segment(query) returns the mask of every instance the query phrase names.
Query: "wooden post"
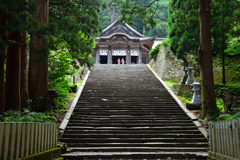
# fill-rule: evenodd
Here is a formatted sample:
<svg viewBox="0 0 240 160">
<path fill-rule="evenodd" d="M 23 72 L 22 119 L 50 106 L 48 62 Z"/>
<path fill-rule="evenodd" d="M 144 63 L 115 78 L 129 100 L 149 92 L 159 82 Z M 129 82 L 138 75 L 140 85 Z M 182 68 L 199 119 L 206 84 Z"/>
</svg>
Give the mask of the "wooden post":
<svg viewBox="0 0 240 160">
<path fill-rule="evenodd" d="M 38 139 L 39 137 L 38 142 L 38 150 L 37 148 L 38 153 L 41 152 L 41 147 L 42 137 L 43 139 L 42 134 L 42 125 L 43 127 L 42 123 L 39 123 L 38 127 L 39 126 L 38 134 L 39 132 Z"/>
<path fill-rule="evenodd" d="M 232 131 L 232 127 L 231 129 L 232 123 L 232 121 L 228 121 L 228 128 L 229 134 L 230 148 L 230 157 L 233 157 L 234 156 L 233 143 L 233 138 L 232 135 L 233 137 Z"/>
<path fill-rule="evenodd" d="M 30 135 L 29 134 L 30 138 L 30 155 L 32 155 L 34 150 L 34 133 L 35 127 L 34 123 L 31 123 L 30 126 L 31 126 Z"/>
<path fill-rule="evenodd" d="M 34 126 L 35 130 L 34 141 L 34 147 L 33 154 L 38 153 L 37 151 L 38 147 L 39 131 L 39 129 L 38 131 L 39 127 L 38 124 L 40 123 L 34 123 L 35 128 Z"/>
<path fill-rule="evenodd" d="M 10 123 L 10 137 L 11 135 L 10 140 L 10 145 L 9 149 L 10 153 L 9 159 L 12 160 L 16 158 L 14 158 L 15 156 L 15 149 L 16 145 L 15 147 L 16 141 L 16 131 L 17 131 L 16 127 L 16 123 Z"/>
<path fill-rule="evenodd" d="M 17 129 L 16 134 L 17 132 L 16 143 L 16 150 L 15 159 L 21 158 L 20 157 L 20 148 L 22 133 L 22 123 L 17 123 Z"/>
<path fill-rule="evenodd" d="M 10 128 L 10 123 L 4 123 L 4 127 L 5 125 L 4 130 L 5 130 L 4 135 L 4 139 L 3 137 L 4 144 L 3 153 L 4 155 L 3 160 L 7 160 L 8 159 L 9 151 L 9 142 Z"/>
<path fill-rule="evenodd" d="M 21 150 L 20 153 L 20 157 L 24 157 L 26 152 L 26 140 L 27 136 L 26 135 L 27 127 L 27 123 L 22 123 L 22 127 L 21 140 L 21 148 L 20 146 Z"/>
<path fill-rule="evenodd" d="M 3 154 L 2 150 L 3 146 L 3 138 L 4 132 L 3 134 L 4 128 L 4 123 L 0 123 L 0 159 L 3 159 Z"/>
<path fill-rule="evenodd" d="M 213 144 L 212 145 L 212 149 L 213 155 L 211 155 L 215 157 L 216 155 L 215 156 L 216 152 L 216 139 L 215 141 L 216 137 L 216 128 L 215 123 L 212 123 L 212 136 L 213 134 L 212 139 Z"/>
</svg>

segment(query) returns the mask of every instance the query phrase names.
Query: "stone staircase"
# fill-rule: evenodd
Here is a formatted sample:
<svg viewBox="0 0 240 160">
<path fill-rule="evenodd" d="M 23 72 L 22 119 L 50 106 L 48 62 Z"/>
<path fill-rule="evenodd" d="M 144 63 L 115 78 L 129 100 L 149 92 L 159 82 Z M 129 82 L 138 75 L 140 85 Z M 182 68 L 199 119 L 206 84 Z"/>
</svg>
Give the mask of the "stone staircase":
<svg viewBox="0 0 240 160">
<path fill-rule="evenodd" d="M 192 121 L 179 106 L 164 87 L 148 68 L 147 65 L 95 65 L 88 79 L 71 118 L 61 140 L 63 142 L 67 143 L 70 152 L 61 155 L 65 159 L 156 159 L 206 159 L 208 143 L 204 137 Z"/>
</svg>

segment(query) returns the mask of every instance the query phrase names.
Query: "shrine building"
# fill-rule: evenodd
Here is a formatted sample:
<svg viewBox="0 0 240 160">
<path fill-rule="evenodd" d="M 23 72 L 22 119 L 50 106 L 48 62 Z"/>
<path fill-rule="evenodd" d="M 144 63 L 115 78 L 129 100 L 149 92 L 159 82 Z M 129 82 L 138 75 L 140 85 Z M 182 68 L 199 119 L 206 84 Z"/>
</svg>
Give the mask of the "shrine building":
<svg viewBox="0 0 240 160">
<path fill-rule="evenodd" d="M 112 24 L 102 31 L 101 35 L 100 36 L 95 38 L 96 44 L 94 51 L 92 55 L 93 59 L 96 63 L 97 64 L 117 64 L 117 60 L 123 58 L 125 62 L 125 64 L 139 64 L 143 63 L 145 64 L 149 63 L 150 59 L 149 53 L 153 46 L 154 43 L 154 47 L 157 43 L 166 38 L 147 37 L 141 34 L 128 25 L 129 24 L 119 22 L 119 18 L 112 23 Z"/>
</svg>

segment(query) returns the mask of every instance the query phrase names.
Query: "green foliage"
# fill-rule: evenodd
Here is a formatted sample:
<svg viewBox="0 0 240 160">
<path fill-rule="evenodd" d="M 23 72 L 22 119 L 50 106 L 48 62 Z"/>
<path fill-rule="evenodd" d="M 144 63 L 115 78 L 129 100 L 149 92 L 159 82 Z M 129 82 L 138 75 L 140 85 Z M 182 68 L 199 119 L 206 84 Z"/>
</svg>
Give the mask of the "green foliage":
<svg viewBox="0 0 240 160">
<path fill-rule="evenodd" d="M 232 114 L 223 114 L 219 116 L 216 120 L 217 121 L 226 121 L 235 120 L 239 120 L 240 118 L 240 107 L 238 108 L 231 109 L 233 110 Z"/>
<path fill-rule="evenodd" d="M 140 33 L 143 33 L 143 27 L 146 27 L 146 30 L 144 34 L 145 36 L 149 36 L 166 37 L 168 29 L 167 20 L 168 15 L 167 8 L 169 0 L 154 1 L 153 3 L 149 0 L 130 1 L 122 0 L 109 0 L 111 1 L 106 0 L 107 4 L 108 4 L 108 8 L 103 7 L 101 12 L 99 13 L 99 17 L 101 21 L 101 24 L 102 28 L 105 28 L 113 22 L 120 15 L 121 15 L 120 19 L 126 22 L 136 30 Z"/>
<path fill-rule="evenodd" d="M 239 55 L 240 53 L 240 44 L 238 40 L 232 40 L 231 42 L 231 46 L 230 44 L 227 49 L 224 51 L 229 55 L 233 55 L 231 56 L 235 55 Z"/>
<path fill-rule="evenodd" d="M 193 99 L 193 94 L 187 91 L 184 91 L 183 96 L 184 98 L 190 101 L 191 101 L 192 97 Z"/>
<path fill-rule="evenodd" d="M 215 120 L 216 122 L 221 113 L 221 112 L 218 108 L 215 110 L 209 110 L 208 112 L 211 114 L 210 121 L 213 121 L 214 122 Z"/>
<path fill-rule="evenodd" d="M 197 54 L 197 50 L 200 42 L 199 35 L 200 30 L 198 17 L 197 13 L 198 11 L 199 3 L 197 0 L 189 1 L 182 1 L 179 9 L 179 2 L 175 0 L 171 0 L 169 3 L 168 8 L 168 27 L 169 25 L 168 33 L 169 43 L 170 49 L 177 58 L 186 61 L 186 58 L 187 54 L 192 54 L 196 55 Z M 190 2 L 191 4 L 188 3 Z"/>
<path fill-rule="evenodd" d="M 60 109 L 61 109 L 67 105 L 67 102 L 69 98 L 69 92 L 70 88 L 69 81 L 64 79 L 57 82 L 51 83 L 50 82 L 49 87 L 50 89 L 54 89 L 56 90 L 58 94 L 57 98 L 54 99 L 54 102 L 52 108 L 53 106 L 52 110 L 55 112 L 56 112 Z"/>
<path fill-rule="evenodd" d="M 178 83 L 170 81 L 164 81 L 166 85 L 170 87 L 175 84 L 179 84 Z"/>
<path fill-rule="evenodd" d="M 25 108 L 23 112 L 18 111 L 14 111 L 10 110 L 11 111 L 4 112 L 4 115 L 0 115 L 0 122 L 43 122 L 52 123 L 54 118 L 54 117 L 48 115 L 48 113 L 34 112 L 29 111 L 31 110 L 26 109 Z"/>
<path fill-rule="evenodd" d="M 150 58 L 154 59 L 155 61 L 156 59 L 158 55 L 158 54 L 163 46 L 163 44 L 159 43 L 161 44 L 159 44 L 153 49 L 149 52 Z"/>
<path fill-rule="evenodd" d="M 215 84 L 214 86 L 215 90 L 215 94 L 218 98 L 219 94 L 218 93 L 220 89 L 224 87 L 228 88 L 231 94 L 235 96 L 239 96 L 240 94 L 240 84 L 238 83 L 237 83 L 230 85 L 231 84 L 226 85 L 220 84 Z"/>
<path fill-rule="evenodd" d="M 222 99 L 221 98 L 217 98 L 216 101 L 217 106 L 220 111 L 223 112 L 224 110 L 224 103 Z"/>
</svg>

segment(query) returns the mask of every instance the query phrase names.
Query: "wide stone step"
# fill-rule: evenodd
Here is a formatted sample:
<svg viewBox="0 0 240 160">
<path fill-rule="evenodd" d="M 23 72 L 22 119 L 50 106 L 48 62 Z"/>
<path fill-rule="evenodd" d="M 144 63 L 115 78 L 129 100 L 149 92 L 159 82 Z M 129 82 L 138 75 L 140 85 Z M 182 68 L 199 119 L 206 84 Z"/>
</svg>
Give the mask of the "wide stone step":
<svg viewBox="0 0 240 160">
<path fill-rule="evenodd" d="M 141 120 L 133 120 L 135 119 L 129 120 L 114 119 L 110 119 L 111 118 L 107 119 L 83 119 L 77 120 L 71 119 L 69 122 L 69 124 L 74 123 L 105 123 L 106 125 L 110 123 L 122 123 L 124 124 L 129 123 L 127 124 L 131 123 L 135 124 L 134 123 L 140 124 L 141 123 L 155 123 L 159 124 L 163 123 L 166 124 L 177 123 L 181 124 L 188 123 L 186 124 L 191 123 L 192 125 L 192 121 L 190 120 L 151 120 L 153 119 L 145 120 L 147 119 Z"/>
<path fill-rule="evenodd" d="M 152 133 L 146 134 L 148 133 L 136 133 L 132 134 L 128 133 L 123 134 L 119 133 L 112 134 L 110 133 L 76 133 L 66 132 L 65 134 L 64 132 L 63 138 L 70 138 L 68 137 L 75 138 L 202 138 L 202 136 L 199 132 L 191 133 L 156 133 L 157 132 L 150 134 Z"/>
<path fill-rule="evenodd" d="M 126 130 L 92 130 L 88 129 L 88 130 L 77 129 L 67 128 L 65 131 L 66 134 L 71 133 L 75 134 L 80 133 L 90 133 L 88 134 L 95 133 L 100 133 L 98 134 L 105 133 L 110 133 L 114 134 L 118 133 L 127 134 L 131 134 L 135 133 L 135 134 L 139 133 L 143 133 L 144 131 L 144 133 L 153 134 L 157 132 L 166 133 L 170 133 L 183 134 L 181 133 L 190 134 L 199 134 L 200 132 L 200 131 L 196 129 L 194 130 L 165 130 L 167 129 L 163 130 L 133 130 L 130 131 Z"/>
<path fill-rule="evenodd" d="M 204 153 L 197 153 L 199 152 L 194 153 L 194 152 L 190 154 L 185 152 L 167 152 L 163 153 L 153 152 L 112 152 L 108 153 L 108 152 L 103 153 L 95 152 L 87 153 L 89 152 L 74 152 L 70 153 L 62 154 L 62 157 L 67 160 L 74 159 L 76 160 L 81 159 L 81 160 L 92 159 L 110 160 L 115 159 L 115 160 L 122 159 L 120 160 L 135 159 L 141 160 L 159 159 L 164 160 L 169 158 L 177 160 L 190 159 L 205 160 L 206 158 L 205 156 L 208 154 Z"/>
<path fill-rule="evenodd" d="M 74 114 L 71 116 L 71 120 L 87 119 L 92 120 L 103 120 L 101 119 L 110 120 L 143 120 L 141 119 L 148 120 L 153 120 L 151 119 L 158 120 L 189 120 L 189 117 L 187 116 L 168 116 L 160 116 L 156 115 L 146 116 L 139 116 L 123 115 L 113 115 L 107 116 L 95 115 L 87 116 L 89 115 Z"/>
<path fill-rule="evenodd" d="M 177 142 L 148 142 L 146 143 L 67 143 L 67 146 L 70 147 L 140 147 L 138 146 L 147 147 L 208 147 L 208 143 L 206 142 L 189 142 L 185 143 Z"/>
<path fill-rule="evenodd" d="M 157 115 L 162 116 L 160 115 L 166 116 L 170 115 L 170 116 L 174 115 L 170 112 L 167 111 L 163 112 L 165 111 L 160 112 L 162 111 L 151 111 L 153 112 L 149 111 L 118 111 L 114 110 L 116 111 L 104 111 L 106 112 L 100 111 L 96 112 L 88 111 L 74 111 L 74 114 L 89 115 L 147 115 L 145 114 L 150 115 Z M 181 113 L 177 112 L 173 114 L 175 115 L 173 116 L 179 116 L 183 115 L 185 116 L 187 115 L 183 112 Z"/>
<path fill-rule="evenodd" d="M 88 123 L 90 122 L 84 123 L 74 123 L 70 122 L 72 123 L 68 123 L 68 126 L 77 126 L 81 127 L 85 126 L 92 127 L 147 127 L 145 126 L 152 127 L 157 127 L 174 126 L 194 126 L 194 124 L 192 123 L 154 123 L 156 124 L 152 123 L 100 123 L 102 122 L 96 123 Z"/>
<path fill-rule="evenodd" d="M 157 142 L 164 142 L 173 143 L 177 142 L 181 143 L 198 142 L 206 142 L 206 139 L 204 138 L 73 138 L 63 138 L 62 137 L 61 142 L 72 143 L 108 143 L 140 143 Z"/>
<path fill-rule="evenodd" d="M 72 151 L 70 152 L 89 152 L 87 151 L 96 152 L 131 152 L 207 152 L 207 148 L 203 147 L 180 147 L 182 148 L 174 147 L 72 147 L 68 149 Z"/>
<path fill-rule="evenodd" d="M 182 109 L 177 106 L 166 107 L 166 108 L 163 106 L 159 107 L 161 106 L 154 106 L 144 107 L 128 106 L 124 106 L 120 107 L 116 106 L 108 106 L 104 107 L 95 105 L 96 106 L 91 106 L 85 107 L 87 106 L 80 106 L 80 105 L 75 107 L 75 111 L 82 110 L 135 110 L 133 111 L 138 110 L 136 111 L 141 110 L 148 110 L 150 111 L 155 110 L 153 111 L 157 110 L 162 111 L 168 110 L 173 111 L 182 111 Z"/>
</svg>

